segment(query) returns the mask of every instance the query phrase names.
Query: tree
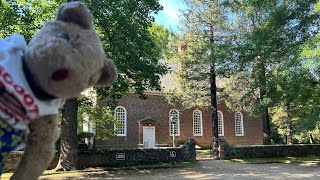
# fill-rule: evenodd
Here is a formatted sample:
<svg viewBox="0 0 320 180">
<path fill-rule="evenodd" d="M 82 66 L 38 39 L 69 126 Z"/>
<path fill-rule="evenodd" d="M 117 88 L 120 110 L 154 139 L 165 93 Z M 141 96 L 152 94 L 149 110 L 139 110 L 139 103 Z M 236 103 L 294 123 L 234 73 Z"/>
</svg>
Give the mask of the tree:
<svg viewBox="0 0 320 180">
<path fill-rule="evenodd" d="M 87 90 L 88 93 L 79 97 L 78 100 L 79 105 L 77 119 L 78 117 L 78 134 L 85 133 L 84 130 L 84 126 L 87 126 L 87 128 L 92 128 L 94 135 L 94 139 L 98 138 L 99 139 L 107 139 L 113 136 L 114 136 L 114 131 L 110 129 L 106 128 L 98 128 L 101 127 L 105 127 L 107 123 L 108 124 L 110 123 L 114 124 L 115 123 L 113 119 L 114 112 L 113 111 L 110 107 L 97 104 L 96 99 L 94 96 L 95 94 L 93 89 L 91 91 Z M 92 92 L 92 95 L 87 95 Z"/>
<path fill-rule="evenodd" d="M 162 8 L 157 1 L 142 1 L 84 1 L 87 5 L 93 14 L 95 26 L 104 46 L 107 56 L 115 61 L 118 71 L 118 76 L 115 82 L 111 85 L 107 87 L 103 87 L 95 88 L 97 93 L 98 101 L 104 101 L 106 105 L 113 109 L 117 100 L 121 98 L 124 94 L 132 90 L 143 97 L 143 92 L 147 89 L 160 89 L 159 84 L 160 77 L 168 71 L 165 66 L 159 62 L 162 52 L 156 43 L 157 42 L 148 30 L 151 26 L 153 21 L 151 14 L 160 10 Z M 66 162 L 60 168 L 66 170 L 77 169 L 77 164 L 66 157 L 77 148 L 76 138 L 73 138 L 73 142 L 68 141 L 61 141 L 61 144 L 65 143 L 64 150 L 60 152 L 60 162 Z M 77 117 L 73 116 L 67 120 L 77 127 Z M 66 115 L 76 114 L 77 109 L 65 109 Z M 67 127 L 63 127 L 63 122 L 61 125 L 61 131 L 70 131 Z M 78 131 L 73 129 L 70 135 L 76 136 Z M 100 123 L 97 120 L 96 124 Z M 74 111 L 73 113 L 68 111 Z"/>
<path fill-rule="evenodd" d="M 158 1 L 122 1 L 116 2 L 112 1 L 94 2 L 89 1 L 88 4 L 94 16 L 97 27 L 104 45 L 107 56 L 114 60 L 118 69 L 118 78 L 111 88 L 98 88 L 97 94 L 99 98 L 111 97 L 111 99 L 119 99 L 121 95 L 131 89 L 142 96 L 144 90 L 149 89 L 159 89 L 159 81 L 161 76 L 166 72 L 166 68 L 163 64 L 159 63 L 159 58 L 162 54 L 148 30 L 151 27 L 153 20 L 151 13 L 161 10 L 161 7 L 158 3 Z"/>
<path fill-rule="evenodd" d="M 216 78 L 217 74 L 216 69 L 219 65 L 219 47 L 221 47 L 224 41 L 226 16 L 223 8 L 220 7 L 219 1 L 212 1 L 206 0 L 202 1 L 196 0 L 186 0 L 187 10 L 184 11 L 182 17 L 182 27 L 181 29 L 182 33 L 179 46 L 183 45 L 184 46 L 179 58 L 182 60 L 182 68 L 180 73 L 182 88 L 181 92 L 183 99 L 181 105 L 187 108 L 191 106 L 206 106 L 210 105 L 212 118 L 213 150 L 213 154 L 215 158 L 218 158 L 218 148 L 219 144 L 218 139 L 217 101 L 217 93 Z"/>
<path fill-rule="evenodd" d="M 274 84 L 272 89 L 269 89 L 270 93 L 270 98 L 274 100 L 271 105 L 271 110 L 272 120 L 279 128 L 283 132 L 280 134 L 286 135 L 287 139 L 287 144 L 293 144 L 293 132 L 299 130 L 296 128 L 299 124 L 303 124 L 303 122 L 307 116 L 306 114 L 310 114 L 310 108 L 308 108 L 310 101 L 313 101 L 314 95 L 316 91 L 316 87 L 317 81 L 307 68 L 303 67 L 300 61 L 294 63 L 288 64 L 284 64 L 278 67 L 274 72 L 274 78 L 270 82 L 270 84 Z"/>
<path fill-rule="evenodd" d="M 306 100 L 303 100 L 306 104 L 300 114 L 305 116 L 299 116 L 305 118 L 298 128 L 299 132 L 298 130 L 296 137 L 300 142 L 309 142 L 309 138 L 313 142 L 317 140 L 320 142 L 319 128 L 320 122 L 320 105 L 318 99 L 320 95 L 320 82 L 319 84 L 320 76 L 320 61 L 319 50 L 320 50 L 318 45 L 320 41 L 320 35 L 318 32 L 314 37 L 305 42 L 301 47 L 302 49 L 300 56 L 303 65 L 308 71 L 311 75 L 313 77 L 312 88 L 308 90 L 306 90 L 312 97 Z M 313 12 L 319 14 L 320 10 L 320 2 L 318 1 L 314 7 Z M 318 136 L 313 138 L 312 134 Z"/>
<path fill-rule="evenodd" d="M 171 61 L 170 60 L 175 54 L 173 53 L 176 53 L 175 49 L 171 50 L 172 47 L 169 45 L 172 45 L 172 43 L 170 43 L 176 36 L 176 34 L 170 31 L 161 25 L 154 23 L 153 23 L 151 27 L 149 29 L 150 35 L 151 33 L 152 38 L 155 42 L 156 46 L 155 48 L 157 52 L 160 52 L 161 58 L 167 61 Z"/>
<path fill-rule="evenodd" d="M 48 1 L 34 0 L 30 1 L 22 0 L 10 0 L 6 1 L 2 0 L 0 2 L 0 37 L 3 38 L 7 37 L 13 34 L 19 34 L 23 35 L 28 42 L 35 33 L 47 20 L 54 18 L 55 13 L 54 13 L 58 5 L 57 1 Z"/>
<path fill-rule="evenodd" d="M 61 126 L 60 143 L 60 156 L 58 164 L 56 168 L 58 170 L 68 170 L 77 169 L 78 167 L 78 143 L 77 136 L 73 133 L 78 131 L 77 130 L 77 123 L 74 123 L 74 120 L 77 120 L 78 106 L 78 101 L 75 97 L 74 99 L 68 99 L 65 103 L 63 107 L 62 114 Z"/>
<path fill-rule="evenodd" d="M 317 30 L 313 29 L 318 25 L 318 15 L 310 11 L 316 1 L 308 0 L 310 1 L 242 1 L 235 0 L 226 2 L 231 8 L 234 15 L 239 17 L 233 26 L 239 33 L 235 34 L 235 40 L 233 43 L 235 46 L 234 51 L 236 57 L 235 61 L 240 71 L 245 71 L 249 80 L 251 87 L 253 95 L 258 92 L 258 104 L 255 109 L 262 115 L 264 140 L 264 144 L 270 144 L 270 118 L 269 109 L 273 99 L 271 99 L 269 90 L 271 85 L 270 81 L 272 80 L 274 72 L 277 66 L 281 65 L 281 62 L 289 62 L 297 58 L 299 54 L 299 46 L 315 35 Z M 246 22 L 247 27 L 244 27 L 243 22 Z"/>
<path fill-rule="evenodd" d="M 320 40 L 320 34 L 318 33 L 311 39 L 310 39 L 303 44 L 302 47 L 301 57 L 306 63 L 313 73 L 316 74 L 317 78 L 319 78 L 320 76 L 320 48 L 318 44 L 319 44 Z M 320 10 L 320 1 L 318 1 L 315 5 L 313 11 L 314 13 L 319 14 Z"/>
</svg>

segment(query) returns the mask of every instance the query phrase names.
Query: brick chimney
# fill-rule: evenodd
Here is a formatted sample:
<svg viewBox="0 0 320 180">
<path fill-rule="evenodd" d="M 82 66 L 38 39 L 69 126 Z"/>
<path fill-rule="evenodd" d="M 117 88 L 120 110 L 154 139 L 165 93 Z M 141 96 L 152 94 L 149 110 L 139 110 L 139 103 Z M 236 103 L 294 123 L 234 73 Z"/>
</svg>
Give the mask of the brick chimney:
<svg viewBox="0 0 320 180">
<path fill-rule="evenodd" d="M 186 53 L 187 47 L 187 45 L 185 44 L 181 45 L 178 47 L 178 52 L 179 56 L 178 61 L 178 74 L 180 77 L 183 67 L 183 60 Z"/>
</svg>

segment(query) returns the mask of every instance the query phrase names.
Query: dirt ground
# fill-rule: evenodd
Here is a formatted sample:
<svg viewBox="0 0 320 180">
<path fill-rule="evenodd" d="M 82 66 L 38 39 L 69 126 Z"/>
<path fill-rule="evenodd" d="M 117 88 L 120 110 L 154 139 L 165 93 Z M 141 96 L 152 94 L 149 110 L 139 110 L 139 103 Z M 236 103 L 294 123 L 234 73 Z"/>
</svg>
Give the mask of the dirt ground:
<svg viewBox="0 0 320 180">
<path fill-rule="evenodd" d="M 319 164 L 278 164 L 246 164 L 213 160 L 201 160 L 196 163 L 192 167 L 176 168 L 152 169 L 115 169 L 111 170 L 95 169 L 90 169 L 72 174 L 72 172 L 63 174 L 58 178 L 56 174 L 54 177 L 46 176 L 42 176 L 41 180 L 51 180 L 64 179 L 71 180 L 86 179 L 90 180 L 97 179 L 138 179 L 155 180 L 178 179 L 244 179 L 316 179 L 320 179 L 320 168 Z"/>
</svg>

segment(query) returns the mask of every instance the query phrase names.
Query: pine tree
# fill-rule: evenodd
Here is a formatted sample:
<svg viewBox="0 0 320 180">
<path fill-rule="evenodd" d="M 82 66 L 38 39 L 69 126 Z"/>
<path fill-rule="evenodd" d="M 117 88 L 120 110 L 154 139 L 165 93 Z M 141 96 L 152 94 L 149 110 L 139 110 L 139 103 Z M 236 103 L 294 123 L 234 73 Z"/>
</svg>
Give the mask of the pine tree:
<svg viewBox="0 0 320 180">
<path fill-rule="evenodd" d="M 220 5 L 220 1 L 200 0 L 185 0 L 188 9 L 183 12 L 182 19 L 182 35 L 179 42 L 187 47 L 184 53 L 181 53 L 182 68 L 180 73 L 181 79 L 183 99 L 182 106 L 188 107 L 193 106 L 210 106 L 212 119 L 213 149 L 213 154 L 214 158 L 218 158 L 218 149 L 219 143 L 218 138 L 217 99 L 217 66 L 219 66 L 219 57 L 221 45 L 224 45 L 226 33 L 225 24 L 227 21 L 226 12 Z"/>
<path fill-rule="evenodd" d="M 281 66 L 282 62 L 288 62 L 285 64 L 290 64 L 290 62 L 298 58 L 301 45 L 317 34 L 317 28 L 319 24 L 319 14 L 312 13 L 312 8 L 316 2 L 315 0 L 300 1 L 261 1 L 231 0 L 226 3 L 232 10 L 233 17 L 237 17 L 235 22 L 232 27 L 238 32 L 235 36 L 233 43 L 234 47 L 233 52 L 235 57 L 234 62 L 239 71 L 243 71 L 247 75 L 248 81 L 247 87 L 252 95 L 251 97 L 257 97 L 257 105 L 253 106 L 257 113 L 262 115 L 263 129 L 263 144 L 270 144 L 270 115 L 269 110 L 271 103 L 276 100 L 272 98 L 269 90 L 273 84 L 270 83 L 274 77 L 274 73 L 277 67 Z M 232 76 L 236 77 L 239 75 L 235 74 Z M 244 94 L 239 96 L 244 96 Z"/>
</svg>

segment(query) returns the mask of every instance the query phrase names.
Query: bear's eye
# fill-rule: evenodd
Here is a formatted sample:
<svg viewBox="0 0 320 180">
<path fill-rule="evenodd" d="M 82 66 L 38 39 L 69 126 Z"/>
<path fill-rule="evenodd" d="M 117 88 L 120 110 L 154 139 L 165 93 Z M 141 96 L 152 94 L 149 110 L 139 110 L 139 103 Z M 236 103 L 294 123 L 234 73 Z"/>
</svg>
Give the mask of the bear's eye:
<svg viewBox="0 0 320 180">
<path fill-rule="evenodd" d="M 69 37 L 68 33 L 64 32 L 59 32 L 59 34 L 58 32 L 56 36 L 60 38 L 62 38 L 68 41 L 70 40 L 70 35 Z"/>
</svg>

